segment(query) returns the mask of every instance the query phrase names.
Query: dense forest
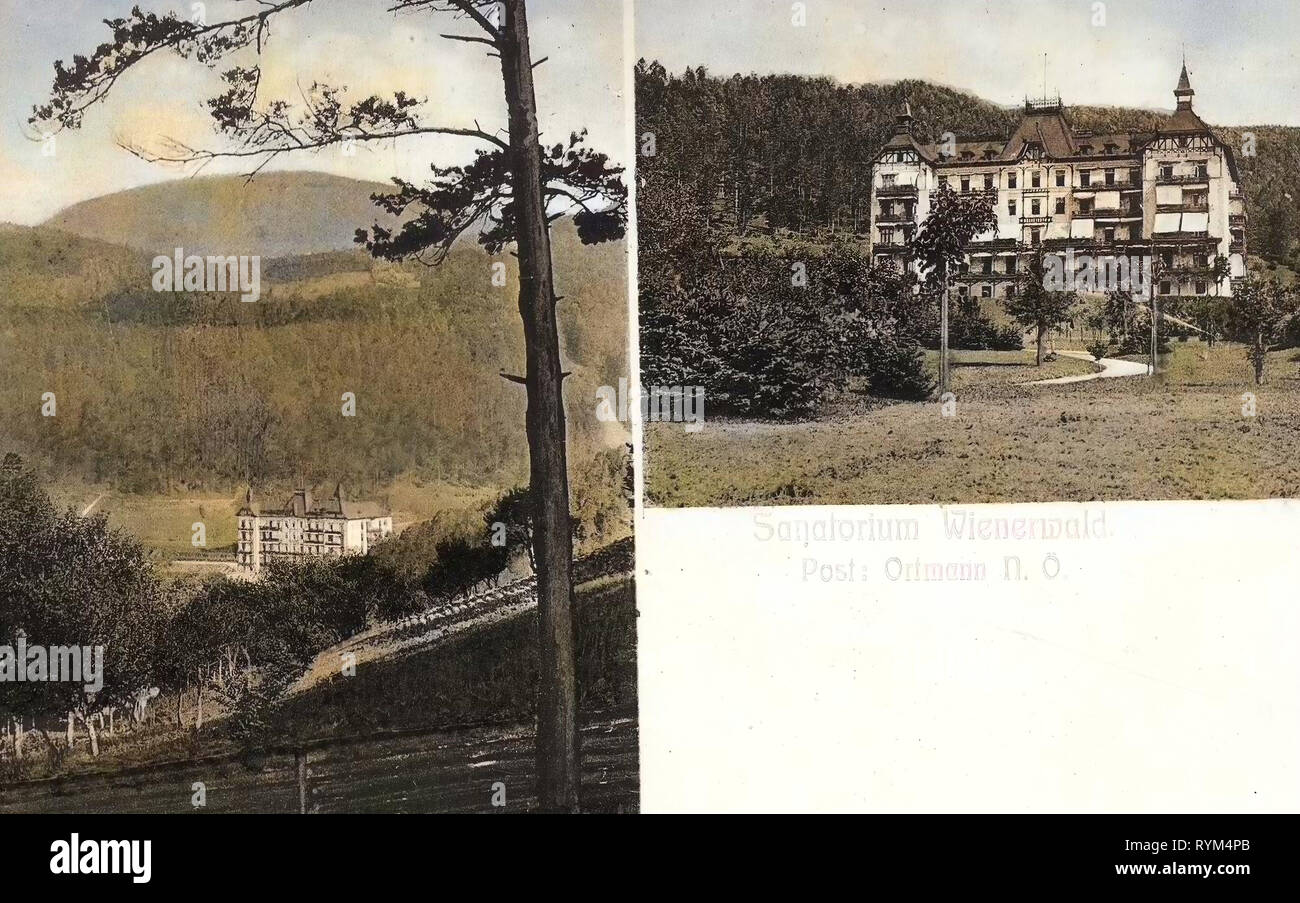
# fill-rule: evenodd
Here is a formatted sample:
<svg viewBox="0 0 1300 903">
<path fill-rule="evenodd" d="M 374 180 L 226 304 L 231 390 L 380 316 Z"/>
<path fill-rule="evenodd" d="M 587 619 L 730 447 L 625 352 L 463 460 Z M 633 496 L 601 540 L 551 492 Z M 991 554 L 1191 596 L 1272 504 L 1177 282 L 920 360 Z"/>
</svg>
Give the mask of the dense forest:
<svg viewBox="0 0 1300 903">
<path fill-rule="evenodd" d="M 651 186 L 672 184 L 682 189 L 679 199 L 697 206 L 705 225 L 738 239 L 769 234 L 784 238 L 821 238 L 865 233 L 868 216 L 870 160 L 894 132 L 896 115 L 907 101 L 914 116 L 914 134 L 920 142 L 932 142 L 948 130 L 961 137 L 1010 135 L 1021 111 L 1003 108 L 963 92 L 917 80 L 880 84 L 843 84 L 828 78 L 790 75 L 712 75 L 702 67 L 670 75 L 660 63 L 641 60 L 635 69 L 639 171 Z M 1255 133 L 1258 156 L 1237 155 L 1244 173 L 1250 215 L 1252 252 L 1278 263 L 1297 264 L 1296 234 L 1300 228 L 1300 128 L 1243 125 L 1217 129 L 1224 140 L 1240 150 L 1243 132 Z M 1150 131 L 1167 119 L 1168 113 L 1112 107 L 1072 106 L 1066 112 L 1075 128 L 1096 132 Z"/>
<path fill-rule="evenodd" d="M 160 294 L 150 287 L 149 255 L 50 228 L 0 229 L 0 352 L 7 373 L 0 390 L 0 439 L 50 473 L 140 493 L 344 481 L 360 492 L 373 492 L 404 472 L 428 479 L 507 487 L 527 482 L 523 390 L 499 375 L 523 372 L 523 337 L 515 302 L 515 260 L 504 255 L 505 285 L 492 284 L 492 260 L 478 248 L 457 248 L 442 268 L 378 263 L 353 250 L 264 260 L 262 300 L 244 304 L 233 294 Z M 572 372 L 567 389 L 577 469 L 612 448 L 621 455 L 621 439 L 594 418 L 595 386 L 615 384 L 626 371 L 626 308 L 622 244 L 582 247 L 570 224 L 555 226 L 562 336 Z M 342 395 L 354 392 L 356 416 L 342 416 Z M 42 416 L 43 395 L 54 392 L 56 416 Z"/>
</svg>

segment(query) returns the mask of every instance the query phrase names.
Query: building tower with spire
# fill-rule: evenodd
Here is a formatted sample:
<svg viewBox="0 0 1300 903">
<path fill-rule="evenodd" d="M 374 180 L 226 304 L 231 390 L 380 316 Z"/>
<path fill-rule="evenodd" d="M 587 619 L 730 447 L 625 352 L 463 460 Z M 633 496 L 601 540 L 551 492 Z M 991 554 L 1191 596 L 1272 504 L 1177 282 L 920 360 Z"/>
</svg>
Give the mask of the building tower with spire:
<svg viewBox="0 0 1300 903">
<path fill-rule="evenodd" d="M 972 242 L 964 270 L 955 278 L 957 293 L 989 298 L 1012 294 L 1026 254 L 1071 250 L 1096 257 L 1151 256 L 1155 262 L 1154 294 L 1169 298 L 1232 294 L 1233 285 L 1246 275 L 1246 210 L 1235 153 L 1193 110 L 1194 93 L 1185 61 L 1174 89 L 1175 110 L 1156 132 L 1096 134 L 1075 128 L 1059 98 L 1026 101 L 1020 122 L 1010 135 L 963 136 L 948 144 L 921 144 L 915 140 L 910 106 L 905 102 L 896 117 L 895 132 L 876 155 L 871 166 L 870 248 L 874 260 L 906 261 L 909 244 L 928 213 L 932 193 L 945 186 L 958 193 L 984 193 L 996 207 L 998 228 Z M 1215 264 L 1219 257 L 1228 262 L 1229 279 L 1215 281 Z"/>
</svg>

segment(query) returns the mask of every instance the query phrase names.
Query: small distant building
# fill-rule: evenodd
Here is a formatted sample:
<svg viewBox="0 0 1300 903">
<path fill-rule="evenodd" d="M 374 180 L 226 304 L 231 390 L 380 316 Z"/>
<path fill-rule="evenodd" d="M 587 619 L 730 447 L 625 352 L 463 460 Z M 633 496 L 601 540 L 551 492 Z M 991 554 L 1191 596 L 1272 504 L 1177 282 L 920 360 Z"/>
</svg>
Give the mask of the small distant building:
<svg viewBox="0 0 1300 903">
<path fill-rule="evenodd" d="M 366 554 L 371 547 L 393 531 L 391 514 L 378 502 L 349 500 L 340 482 L 332 498 L 316 500 L 309 489 L 298 489 L 283 507 L 262 509 L 254 502 L 251 489 L 247 493 L 245 505 L 237 513 L 239 534 L 236 561 L 240 569 L 256 574 L 273 560 Z"/>
</svg>

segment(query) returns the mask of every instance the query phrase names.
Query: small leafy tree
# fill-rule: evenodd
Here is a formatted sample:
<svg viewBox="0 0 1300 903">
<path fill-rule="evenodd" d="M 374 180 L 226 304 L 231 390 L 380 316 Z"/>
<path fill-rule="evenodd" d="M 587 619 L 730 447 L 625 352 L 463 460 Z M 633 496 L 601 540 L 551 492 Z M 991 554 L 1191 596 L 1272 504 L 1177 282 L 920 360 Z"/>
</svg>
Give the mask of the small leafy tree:
<svg viewBox="0 0 1300 903">
<path fill-rule="evenodd" d="M 485 515 L 483 519 L 494 544 L 497 530 L 504 529 L 505 548 L 508 556 L 521 547 L 526 550 L 530 570 L 535 570 L 535 562 L 532 546 L 533 516 L 533 507 L 531 495 L 526 487 L 517 487 L 505 493 Z"/>
<path fill-rule="evenodd" d="M 1189 304 L 1188 315 L 1200 330 L 1205 341 L 1211 348 L 1216 339 L 1224 332 L 1230 308 L 1235 301 L 1219 296 L 1207 296 L 1196 296 Z"/>
<path fill-rule="evenodd" d="M 1228 337 L 1246 345 L 1246 353 L 1253 366 L 1256 384 L 1263 384 L 1268 349 L 1280 339 L 1288 323 L 1297 315 L 1297 299 L 1294 292 L 1273 281 L 1250 280 L 1242 283 L 1234 295 L 1228 308 L 1226 323 Z"/>
<path fill-rule="evenodd" d="M 1128 341 L 1133 328 L 1136 313 L 1135 305 L 1130 292 L 1123 290 L 1107 291 L 1102 317 L 1105 327 L 1109 332 L 1112 341 L 1123 347 Z"/>
<path fill-rule="evenodd" d="M 1222 255 L 1216 255 L 1213 262 L 1211 272 L 1211 279 L 1215 287 L 1216 295 L 1223 283 L 1229 280 L 1231 275 L 1231 268 L 1229 260 Z"/>
<path fill-rule="evenodd" d="M 961 195 L 945 184 L 936 192 L 932 192 L 930 211 L 909 248 L 909 258 L 917 263 L 931 293 L 938 296 L 940 310 L 941 352 L 940 369 L 940 392 L 948 390 L 948 297 L 950 277 L 966 257 L 968 246 L 977 236 L 995 231 L 998 225 L 992 194 Z"/>
<path fill-rule="evenodd" d="M 1036 329 L 1036 365 L 1041 366 L 1044 356 L 1046 337 L 1050 330 L 1070 322 L 1078 297 L 1075 292 L 1053 291 L 1046 287 L 1044 255 L 1040 253 L 1031 257 L 1027 266 L 1019 278 L 1015 295 L 1004 300 L 1003 304 L 1009 315 L 1020 324 Z"/>
</svg>

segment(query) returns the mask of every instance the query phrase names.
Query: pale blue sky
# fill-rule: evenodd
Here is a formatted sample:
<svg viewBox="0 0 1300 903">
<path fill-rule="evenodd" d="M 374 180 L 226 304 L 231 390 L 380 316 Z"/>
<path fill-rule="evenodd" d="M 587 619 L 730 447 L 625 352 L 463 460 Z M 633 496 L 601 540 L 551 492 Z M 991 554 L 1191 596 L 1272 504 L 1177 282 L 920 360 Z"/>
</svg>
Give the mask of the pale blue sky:
<svg viewBox="0 0 1300 903">
<path fill-rule="evenodd" d="M 40 145 L 25 138 L 31 105 L 47 100 L 55 60 L 89 53 L 109 36 L 101 20 L 126 14 L 135 2 L 147 11 L 191 17 L 192 0 L 0 0 L 0 222 L 38 223 L 68 204 L 117 190 L 176 177 L 183 173 L 140 161 L 115 146 L 116 134 L 143 141 L 162 135 L 191 139 L 197 146 L 215 146 L 203 102 L 223 88 L 216 72 L 168 54 L 148 61 L 121 79 L 108 103 L 88 112 L 83 129 L 57 136 L 54 157 L 43 157 Z M 471 126 L 475 117 L 486 129 L 505 125 L 499 62 L 485 55 L 486 47 L 441 40 L 438 33 L 473 34 L 476 27 L 445 14 L 387 12 L 387 0 L 318 0 L 306 8 L 281 14 L 263 59 L 265 92 L 293 100 L 312 80 L 346 84 L 358 96 L 401 89 L 429 99 L 427 122 Z M 592 145 L 624 161 L 623 0 L 533 0 L 529 3 L 534 58 L 550 57 L 536 72 L 543 138 L 564 139 L 572 129 L 588 126 Z M 315 155 L 286 157 L 271 167 L 311 169 L 369 179 L 424 178 L 430 160 L 445 164 L 468 161 L 478 144 L 467 139 L 430 137 L 404 140 L 395 147 L 363 147 L 350 159 L 333 147 Z M 207 20 L 254 7 L 253 0 L 207 0 Z M 205 172 L 237 171 L 238 164 L 213 164 Z"/>
<path fill-rule="evenodd" d="M 1170 110 L 1184 43 L 1195 94 L 1195 108 L 1209 123 L 1223 125 L 1300 124 L 1300 67 L 1296 50 L 1300 24 L 1300 2 L 1293 0 L 1106 0 L 1104 26 L 1093 26 L 1094 0 L 806 0 L 807 25 L 794 28 L 789 0 L 638 0 L 636 7 L 637 57 L 656 58 L 673 71 L 702 64 L 715 74 L 782 72 L 831 76 L 843 82 L 889 82 L 915 77 L 958 87 L 1000 104 L 1015 104 L 1043 89 L 1043 52 L 1048 53 L 1048 92 L 1059 91 L 1066 104 L 1110 104 Z"/>
</svg>

